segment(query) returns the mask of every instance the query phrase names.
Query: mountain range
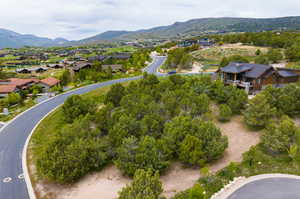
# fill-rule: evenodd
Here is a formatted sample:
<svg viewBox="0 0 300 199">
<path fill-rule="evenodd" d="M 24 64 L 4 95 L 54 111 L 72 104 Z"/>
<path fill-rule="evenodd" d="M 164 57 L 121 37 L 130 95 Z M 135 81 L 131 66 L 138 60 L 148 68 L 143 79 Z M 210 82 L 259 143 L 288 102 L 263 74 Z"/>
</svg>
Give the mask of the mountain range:
<svg viewBox="0 0 300 199">
<path fill-rule="evenodd" d="M 74 41 L 69 41 L 62 38 L 52 39 L 25 34 L 21 34 L 11 31 L 3 29 L 0 29 L 0 48 L 4 48 L 8 47 L 17 48 L 25 46 L 39 46 L 46 47 L 51 46 L 74 45 L 79 45 L 88 44 L 106 41 L 127 41 L 139 39 L 163 39 L 182 38 L 201 35 L 202 34 L 232 32 L 255 32 L 275 30 L 300 30 L 300 17 L 267 18 L 208 18 L 194 19 L 183 22 L 177 22 L 168 26 L 162 26 L 153 28 L 134 31 L 108 31 L 82 40 Z"/>
</svg>

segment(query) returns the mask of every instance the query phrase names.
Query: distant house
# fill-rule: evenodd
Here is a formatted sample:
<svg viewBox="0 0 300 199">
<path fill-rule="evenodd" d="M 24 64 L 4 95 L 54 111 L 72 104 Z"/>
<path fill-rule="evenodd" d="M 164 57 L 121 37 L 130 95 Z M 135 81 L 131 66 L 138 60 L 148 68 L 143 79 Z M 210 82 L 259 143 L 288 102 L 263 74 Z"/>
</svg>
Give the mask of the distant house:
<svg viewBox="0 0 300 199">
<path fill-rule="evenodd" d="M 108 70 L 106 69 L 111 68 L 113 73 L 122 72 L 124 72 L 123 65 L 119 64 L 114 64 L 116 65 L 102 65 L 102 70 Z"/>
<path fill-rule="evenodd" d="M 37 79 L 26 79 L 14 78 L 10 78 L 9 80 L 8 78 L 9 84 L 7 85 L 14 85 L 20 90 L 24 90 L 29 88 L 39 82 L 39 80 Z"/>
<path fill-rule="evenodd" d="M 64 65 L 62 64 L 48 64 L 47 66 L 50 68 L 55 69 L 64 68 Z"/>
<path fill-rule="evenodd" d="M 75 72 L 78 72 L 83 69 L 91 68 L 92 64 L 88 62 L 78 62 L 76 63 L 75 63 L 73 67 L 72 66 L 72 70 Z"/>
<path fill-rule="evenodd" d="M 0 98 L 8 96 L 10 93 L 16 92 L 18 91 L 18 87 L 17 89 L 16 85 L 0 85 Z"/>
<path fill-rule="evenodd" d="M 187 47 L 198 44 L 198 40 L 193 40 L 189 39 L 191 40 L 185 40 L 179 43 L 181 44 L 177 45 L 180 47 Z"/>
<path fill-rule="evenodd" d="M 276 69 L 271 66 L 267 65 L 256 64 L 242 63 L 230 63 L 230 64 L 222 68 L 217 72 L 219 72 L 224 83 L 230 85 L 235 85 L 241 88 L 243 88 L 248 92 L 253 92 L 258 91 L 262 89 L 268 85 L 281 86 L 287 83 L 298 82 L 300 75 L 300 70 L 284 69 L 285 68 L 280 69 Z"/>
<path fill-rule="evenodd" d="M 208 38 L 204 38 L 200 40 L 199 41 L 199 45 L 203 47 L 208 47 L 214 45 L 214 41 L 213 41 Z"/>
<path fill-rule="evenodd" d="M 108 56 L 100 55 L 98 56 L 93 56 L 88 58 L 89 63 L 90 62 L 99 61 L 103 61 L 108 58 Z"/>
<path fill-rule="evenodd" d="M 17 74 L 18 73 L 27 74 L 34 72 L 37 73 L 41 73 L 46 71 L 49 70 L 45 67 L 35 67 L 31 68 L 20 68 L 15 70 Z"/>
<path fill-rule="evenodd" d="M 28 69 L 32 72 L 38 73 L 42 73 L 48 70 L 46 67 L 36 67 Z"/>
<path fill-rule="evenodd" d="M 27 68 L 19 68 L 14 71 L 17 73 L 27 74 L 32 73 L 30 72 L 32 71 Z"/>
<path fill-rule="evenodd" d="M 52 77 L 50 77 L 39 81 L 38 85 L 40 85 L 43 89 L 44 92 L 48 92 L 51 88 L 60 84 L 60 80 L 57 79 Z"/>
<path fill-rule="evenodd" d="M 111 58 L 121 60 L 127 60 L 131 58 L 131 54 L 127 53 L 119 53 L 112 55 Z"/>
</svg>

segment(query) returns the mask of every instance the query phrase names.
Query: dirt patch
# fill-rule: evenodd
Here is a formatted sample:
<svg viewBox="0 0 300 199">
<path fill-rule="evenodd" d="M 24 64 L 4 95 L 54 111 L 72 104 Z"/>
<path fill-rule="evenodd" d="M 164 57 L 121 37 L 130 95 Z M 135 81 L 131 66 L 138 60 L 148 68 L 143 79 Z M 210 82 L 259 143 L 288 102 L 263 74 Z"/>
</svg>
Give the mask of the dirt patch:
<svg viewBox="0 0 300 199">
<path fill-rule="evenodd" d="M 260 140 L 260 136 L 259 132 L 255 132 L 248 129 L 245 125 L 243 121 L 243 117 L 241 116 L 236 116 L 232 118 L 230 122 L 226 123 L 224 123 L 216 122 L 217 126 L 222 130 L 222 134 L 228 136 L 229 141 L 229 145 L 226 151 L 225 152 L 224 157 L 216 162 L 210 167 L 213 172 L 214 170 L 214 172 L 223 168 L 231 162 L 240 162 L 242 159 L 242 154 L 250 149 L 250 147 L 258 144 Z"/>
<path fill-rule="evenodd" d="M 300 127 L 300 118 L 297 118 L 294 120 L 296 125 L 299 127 Z"/>
<path fill-rule="evenodd" d="M 85 177 L 77 183 L 71 186 L 61 186 L 42 182 L 38 182 L 35 187 L 35 190 L 42 196 L 52 196 L 48 198 L 61 199 L 99 199 L 97 198 L 113 199 L 117 198 L 119 191 L 131 181 L 129 178 L 124 177 L 121 173 L 115 166 L 112 165 L 107 167 L 100 172 L 89 175 Z M 210 170 L 214 172 L 225 167 L 231 162 L 238 162 L 242 160 L 242 154 L 247 151 L 248 151 L 251 146 L 258 144 L 259 140 L 259 136 L 258 132 L 252 132 L 245 127 L 242 121 L 242 116 L 232 118 L 231 122 L 225 123 L 217 123 L 217 126 L 221 129 L 223 134 L 228 136 L 229 140 L 229 146 L 224 155 L 224 157 L 210 166 Z M 170 198 L 179 192 L 191 187 L 200 177 L 200 172 L 198 168 L 185 168 L 179 163 L 173 163 L 168 171 L 161 178 L 163 185 L 164 191 L 163 195 Z"/>
</svg>

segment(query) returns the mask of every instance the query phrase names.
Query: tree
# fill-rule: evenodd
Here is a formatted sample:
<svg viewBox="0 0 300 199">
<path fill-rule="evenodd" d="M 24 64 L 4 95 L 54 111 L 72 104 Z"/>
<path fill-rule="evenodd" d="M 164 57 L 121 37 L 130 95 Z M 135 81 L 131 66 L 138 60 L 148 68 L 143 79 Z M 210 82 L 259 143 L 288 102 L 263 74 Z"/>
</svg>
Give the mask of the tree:
<svg viewBox="0 0 300 199">
<path fill-rule="evenodd" d="M 244 117 L 246 124 L 252 127 L 262 128 L 266 126 L 272 117 L 274 117 L 276 113 L 276 108 L 272 108 L 268 102 L 266 98 L 263 94 L 259 94 L 250 100 L 248 105 L 244 113 Z"/>
<path fill-rule="evenodd" d="M 34 152 L 36 159 L 36 165 L 39 176 L 40 175 L 51 181 L 62 183 L 70 183 L 74 182 L 88 173 L 92 171 L 101 169 L 108 161 L 108 157 L 107 153 L 108 143 L 105 138 L 87 139 L 88 135 L 82 127 L 85 126 L 83 119 L 76 124 L 63 128 L 57 135 L 47 139 L 43 145 L 34 145 Z"/>
<path fill-rule="evenodd" d="M 174 156 L 178 155 L 180 151 L 179 149 L 182 142 L 185 138 L 186 135 L 191 134 L 195 134 L 196 128 L 196 127 L 193 123 L 191 118 L 186 116 L 179 116 L 174 118 L 169 122 L 165 124 L 163 139 L 165 140 L 166 145 L 170 150 L 171 151 L 173 156 Z"/>
<path fill-rule="evenodd" d="M 262 53 L 260 49 L 257 49 L 255 53 L 257 56 L 261 55 L 261 53 Z"/>
<path fill-rule="evenodd" d="M 293 146 L 292 144 L 288 150 L 288 154 L 292 161 L 295 161 L 297 157 L 298 153 L 298 145 L 297 144 L 293 144 Z"/>
<path fill-rule="evenodd" d="M 66 85 L 71 82 L 71 75 L 69 70 L 64 70 L 60 78 L 59 78 L 61 82 L 61 85 L 65 86 Z"/>
<path fill-rule="evenodd" d="M 115 106 L 120 106 L 120 103 L 123 97 L 126 93 L 125 87 L 120 84 L 114 84 L 111 88 L 106 95 L 105 100 L 105 104 L 111 103 Z"/>
<path fill-rule="evenodd" d="M 94 107 L 92 102 L 89 100 L 84 100 L 81 96 L 77 95 L 73 95 L 66 100 L 62 107 L 65 119 L 67 122 L 72 123 L 75 119 L 85 115 L 90 112 L 92 112 L 94 111 Z"/>
<path fill-rule="evenodd" d="M 273 49 L 273 48 L 269 50 L 266 56 L 269 58 L 267 59 L 273 63 L 279 63 L 277 62 L 283 59 L 283 56 L 281 50 L 277 49 Z"/>
<path fill-rule="evenodd" d="M 197 183 L 189 190 L 188 199 L 207 199 L 208 197 L 206 195 L 205 189 L 198 183 Z"/>
<path fill-rule="evenodd" d="M 210 162 L 218 159 L 222 157 L 223 153 L 228 146 L 228 139 L 226 136 L 222 136 L 222 134 L 219 128 L 217 128 L 213 122 L 202 122 L 198 125 L 198 129 L 195 133 L 194 136 L 198 137 L 201 141 L 203 145 L 202 152 L 203 150 L 206 162 Z"/>
<path fill-rule="evenodd" d="M 223 57 L 219 65 L 220 67 L 221 68 L 227 66 L 229 64 L 229 60 L 225 57 Z"/>
<path fill-rule="evenodd" d="M 259 55 L 261 56 L 256 57 L 254 61 L 256 64 L 265 64 L 265 65 L 269 64 L 269 60 L 267 56 L 263 55 Z"/>
<path fill-rule="evenodd" d="M 119 199 L 159 199 L 161 194 L 163 190 L 162 188 L 162 184 L 160 181 L 159 177 L 159 173 L 157 172 L 154 173 L 152 170 L 137 170 L 134 175 L 134 178 L 132 183 L 124 188 L 123 188 L 121 192 L 119 192 Z"/>
<path fill-rule="evenodd" d="M 185 163 L 188 164 L 192 165 L 203 166 L 202 164 L 205 162 L 204 157 L 204 155 L 202 151 L 202 142 L 196 137 L 189 135 L 187 135 L 183 141 L 180 146 L 180 150 L 179 159 Z"/>
<path fill-rule="evenodd" d="M 287 117 L 283 117 L 280 122 L 279 125 L 277 125 L 273 123 L 268 126 L 262 137 L 262 142 L 265 147 L 272 152 L 277 153 L 281 153 L 288 152 L 291 147 L 291 146 L 295 144 L 296 136 L 300 135 L 299 134 L 299 130 L 291 119 Z"/>
<path fill-rule="evenodd" d="M 16 93 L 12 93 L 8 95 L 7 98 L 7 102 L 9 105 L 13 105 L 18 104 L 22 102 L 22 98 L 21 98 L 20 94 Z"/>
<path fill-rule="evenodd" d="M 168 163 L 165 156 L 160 149 L 157 142 L 154 138 L 149 136 L 145 136 L 139 141 L 134 137 L 125 138 L 121 146 L 117 150 L 117 158 L 115 161 L 117 167 L 121 169 L 124 174 L 131 176 L 139 169 L 152 169 L 156 171 L 161 171 L 165 169 L 168 165 Z"/>
<path fill-rule="evenodd" d="M 232 112 L 230 107 L 229 106 L 225 104 L 221 104 L 219 107 L 219 115 L 218 117 L 219 121 L 224 122 L 230 121 L 231 115 L 232 117 Z"/>
</svg>

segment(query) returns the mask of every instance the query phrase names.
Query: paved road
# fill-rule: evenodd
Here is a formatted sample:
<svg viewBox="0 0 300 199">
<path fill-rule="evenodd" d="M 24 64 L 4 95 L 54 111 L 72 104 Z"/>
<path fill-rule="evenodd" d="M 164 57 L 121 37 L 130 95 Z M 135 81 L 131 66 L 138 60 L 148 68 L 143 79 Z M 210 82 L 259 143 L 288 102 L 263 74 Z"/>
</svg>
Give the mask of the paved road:
<svg viewBox="0 0 300 199">
<path fill-rule="evenodd" d="M 300 197 L 300 180 L 298 179 L 284 178 L 267 178 L 269 179 L 264 179 L 256 181 L 250 183 L 245 185 L 236 191 L 230 196 L 229 195 L 228 199 L 299 199 Z"/>
<path fill-rule="evenodd" d="M 23 148 L 27 138 L 34 127 L 46 114 L 56 107 L 64 102 L 66 98 L 70 96 L 70 95 L 87 93 L 88 92 L 101 87 L 110 85 L 131 80 L 136 80 L 141 78 L 141 76 L 138 77 L 126 78 L 123 79 L 113 80 L 88 86 L 63 94 L 43 103 L 28 111 L 13 121 L 5 127 L 0 131 L 0 199 L 27 199 L 28 197 L 25 181 L 22 178 L 23 169 L 22 168 L 22 154 Z M 156 73 L 157 68 L 162 65 L 166 57 L 155 57 L 153 63 L 146 69 L 150 73 Z"/>
</svg>

